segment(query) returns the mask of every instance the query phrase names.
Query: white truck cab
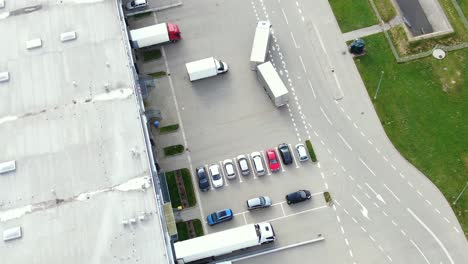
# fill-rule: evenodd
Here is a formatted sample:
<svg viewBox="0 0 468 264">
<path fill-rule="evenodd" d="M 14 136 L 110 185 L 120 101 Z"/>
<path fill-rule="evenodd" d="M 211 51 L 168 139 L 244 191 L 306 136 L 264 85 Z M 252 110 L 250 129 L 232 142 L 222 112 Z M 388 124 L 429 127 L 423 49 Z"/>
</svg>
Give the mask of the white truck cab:
<svg viewBox="0 0 468 264">
<path fill-rule="evenodd" d="M 126 8 L 128 10 L 134 10 L 132 9 L 142 8 L 147 6 L 147 0 L 132 0 L 128 2 L 127 1 Z"/>
</svg>

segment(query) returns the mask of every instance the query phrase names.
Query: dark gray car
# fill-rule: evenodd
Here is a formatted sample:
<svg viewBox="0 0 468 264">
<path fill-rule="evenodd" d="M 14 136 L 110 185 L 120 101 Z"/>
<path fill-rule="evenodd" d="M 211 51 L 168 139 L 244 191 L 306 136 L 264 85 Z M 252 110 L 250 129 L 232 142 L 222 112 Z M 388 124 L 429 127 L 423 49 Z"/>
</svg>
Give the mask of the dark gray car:
<svg viewBox="0 0 468 264">
<path fill-rule="evenodd" d="M 300 190 L 289 194 L 285 197 L 288 204 L 293 204 L 301 202 L 307 200 L 311 199 L 311 192 L 307 190 Z"/>
<path fill-rule="evenodd" d="M 207 174 L 206 169 L 203 167 L 200 167 L 196 168 L 196 173 L 198 180 L 198 184 L 201 191 L 207 191 L 210 189 L 210 185 Z"/>
<path fill-rule="evenodd" d="M 272 201 L 270 197 L 266 196 L 259 196 L 261 197 L 253 198 L 246 201 L 248 210 L 252 210 L 262 208 L 266 208 L 271 206 L 272 205 Z"/>
</svg>

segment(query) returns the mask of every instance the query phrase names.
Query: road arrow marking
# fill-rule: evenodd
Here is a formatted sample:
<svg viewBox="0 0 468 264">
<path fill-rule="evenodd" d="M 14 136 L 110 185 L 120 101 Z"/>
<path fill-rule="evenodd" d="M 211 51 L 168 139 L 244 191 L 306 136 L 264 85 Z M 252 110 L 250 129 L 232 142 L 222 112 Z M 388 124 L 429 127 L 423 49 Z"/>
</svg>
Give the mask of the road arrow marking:
<svg viewBox="0 0 468 264">
<path fill-rule="evenodd" d="M 366 207 L 353 195 L 352 194 L 353 199 L 362 207 L 361 212 L 363 216 L 369 220 L 371 219 L 368 216 L 368 211 Z"/>
<path fill-rule="evenodd" d="M 386 203 L 380 194 L 378 194 L 366 181 L 365 184 L 374 194 L 378 200 L 382 202 L 382 203 L 386 205 Z"/>
</svg>

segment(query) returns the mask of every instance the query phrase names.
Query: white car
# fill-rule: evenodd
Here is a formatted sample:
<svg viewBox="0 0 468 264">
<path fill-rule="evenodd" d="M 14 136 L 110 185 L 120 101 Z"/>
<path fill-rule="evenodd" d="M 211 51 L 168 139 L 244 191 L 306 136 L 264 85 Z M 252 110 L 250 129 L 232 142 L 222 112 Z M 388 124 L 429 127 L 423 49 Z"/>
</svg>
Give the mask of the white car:
<svg viewBox="0 0 468 264">
<path fill-rule="evenodd" d="M 242 174 L 244 176 L 248 176 L 250 173 L 250 171 L 247 159 L 246 158 L 244 155 L 239 155 L 237 158 L 238 166 L 239 164 L 240 174 Z"/>
<path fill-rule="evenodd" d="M 295 147 L 300 161 L 307 161 L 309 158 L 307 154 L 306 148 L 305 148 L 304 144 L 297 144 Z"/>
<path fill-rule="evenodd" d="M 260 176 L 265 175 L 265 170 L 264 166 L 260 152 L 253 152 L 251 155 L 252 160 L 253 162 L 253 166 L 255 169 L 255 171 L 259 177 Z"/>
<path fill-rule="evenodd" d="M 226 173 L 226 177 L 229 179 L 233 179 L 236 178 L 236 170 L 235 172 L 233 161 L 231 159 L 227 159 L 223 161 L 223 165 Z"/>
<path fill-rule="evenodd" d="M 223 179 L 220 173 L 220 169 L 218 165 L 217 164 L 213 164 L 209 166 L 209 170 L 213 186 L 216 188 L 222 187 L 224 184 Z"/>
<path fill-rule="evenodd" d="M 147 0 L 133 0 L 128 2 L 127 1 L 126 8 L 127 10 L 131 10 L 139 8 L 142 8 L 147 6 Z"/>
</svg>

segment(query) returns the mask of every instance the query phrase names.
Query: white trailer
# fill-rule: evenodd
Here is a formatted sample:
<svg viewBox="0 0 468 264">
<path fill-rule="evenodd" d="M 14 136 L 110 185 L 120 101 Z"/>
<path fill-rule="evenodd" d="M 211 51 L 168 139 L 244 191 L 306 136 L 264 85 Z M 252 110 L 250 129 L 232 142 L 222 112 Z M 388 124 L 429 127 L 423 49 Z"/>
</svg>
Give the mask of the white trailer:
<svg viewBox="0 0 468 264">
<path fill-rule="evenodd" d="M 192 62 L 186 63 L 186 67 L 189 77 L 190 81 L 193 81 L 214 76 L 228 71 L 228 66 L 226 63 L 216 59 L 212 57 Z"/>
<path fill-rule="evenodd" d="M 270 31 L 271 25 L 269 21 L 259 21 L 256 28 L 250 59 L 251 70 L 257 70 L 256 66 L 259 64 L 264 63 L 267 57 L 270 40 Z"/>
<path fill-rule="evenodd" d="M 175 24 L 167 23 L 161 23 L 154 25 L 150 26 L 132 30 L 130 30 L 130 38 L 133 48 L 142 48 L 154 45 L 165 43 L 170 41 L 175 42 L 181 38 L 179 27 Z"/>
<path fill-rule="evenodd" d="M 258 78 L 268 95 L 275 105 L 275 106 L 279 107 L 285 105 L 288 101 L 289 96 L 288 91 L 281 78 L 274 68 L 270 61 L 264 63 L 257 66 L 257 74 Z"/>
<path fill-rule="evenodd" d="M 260 223 L 258 224 L 251 224 L 199 237 L 179 242 L 174 243 L 175 254 L 178 264 L 183 264 L 228 254 L 238 250 L 244 249 L 275 241 L 275 234 L 273 228 L 270 223 Z"/>
</svg>

